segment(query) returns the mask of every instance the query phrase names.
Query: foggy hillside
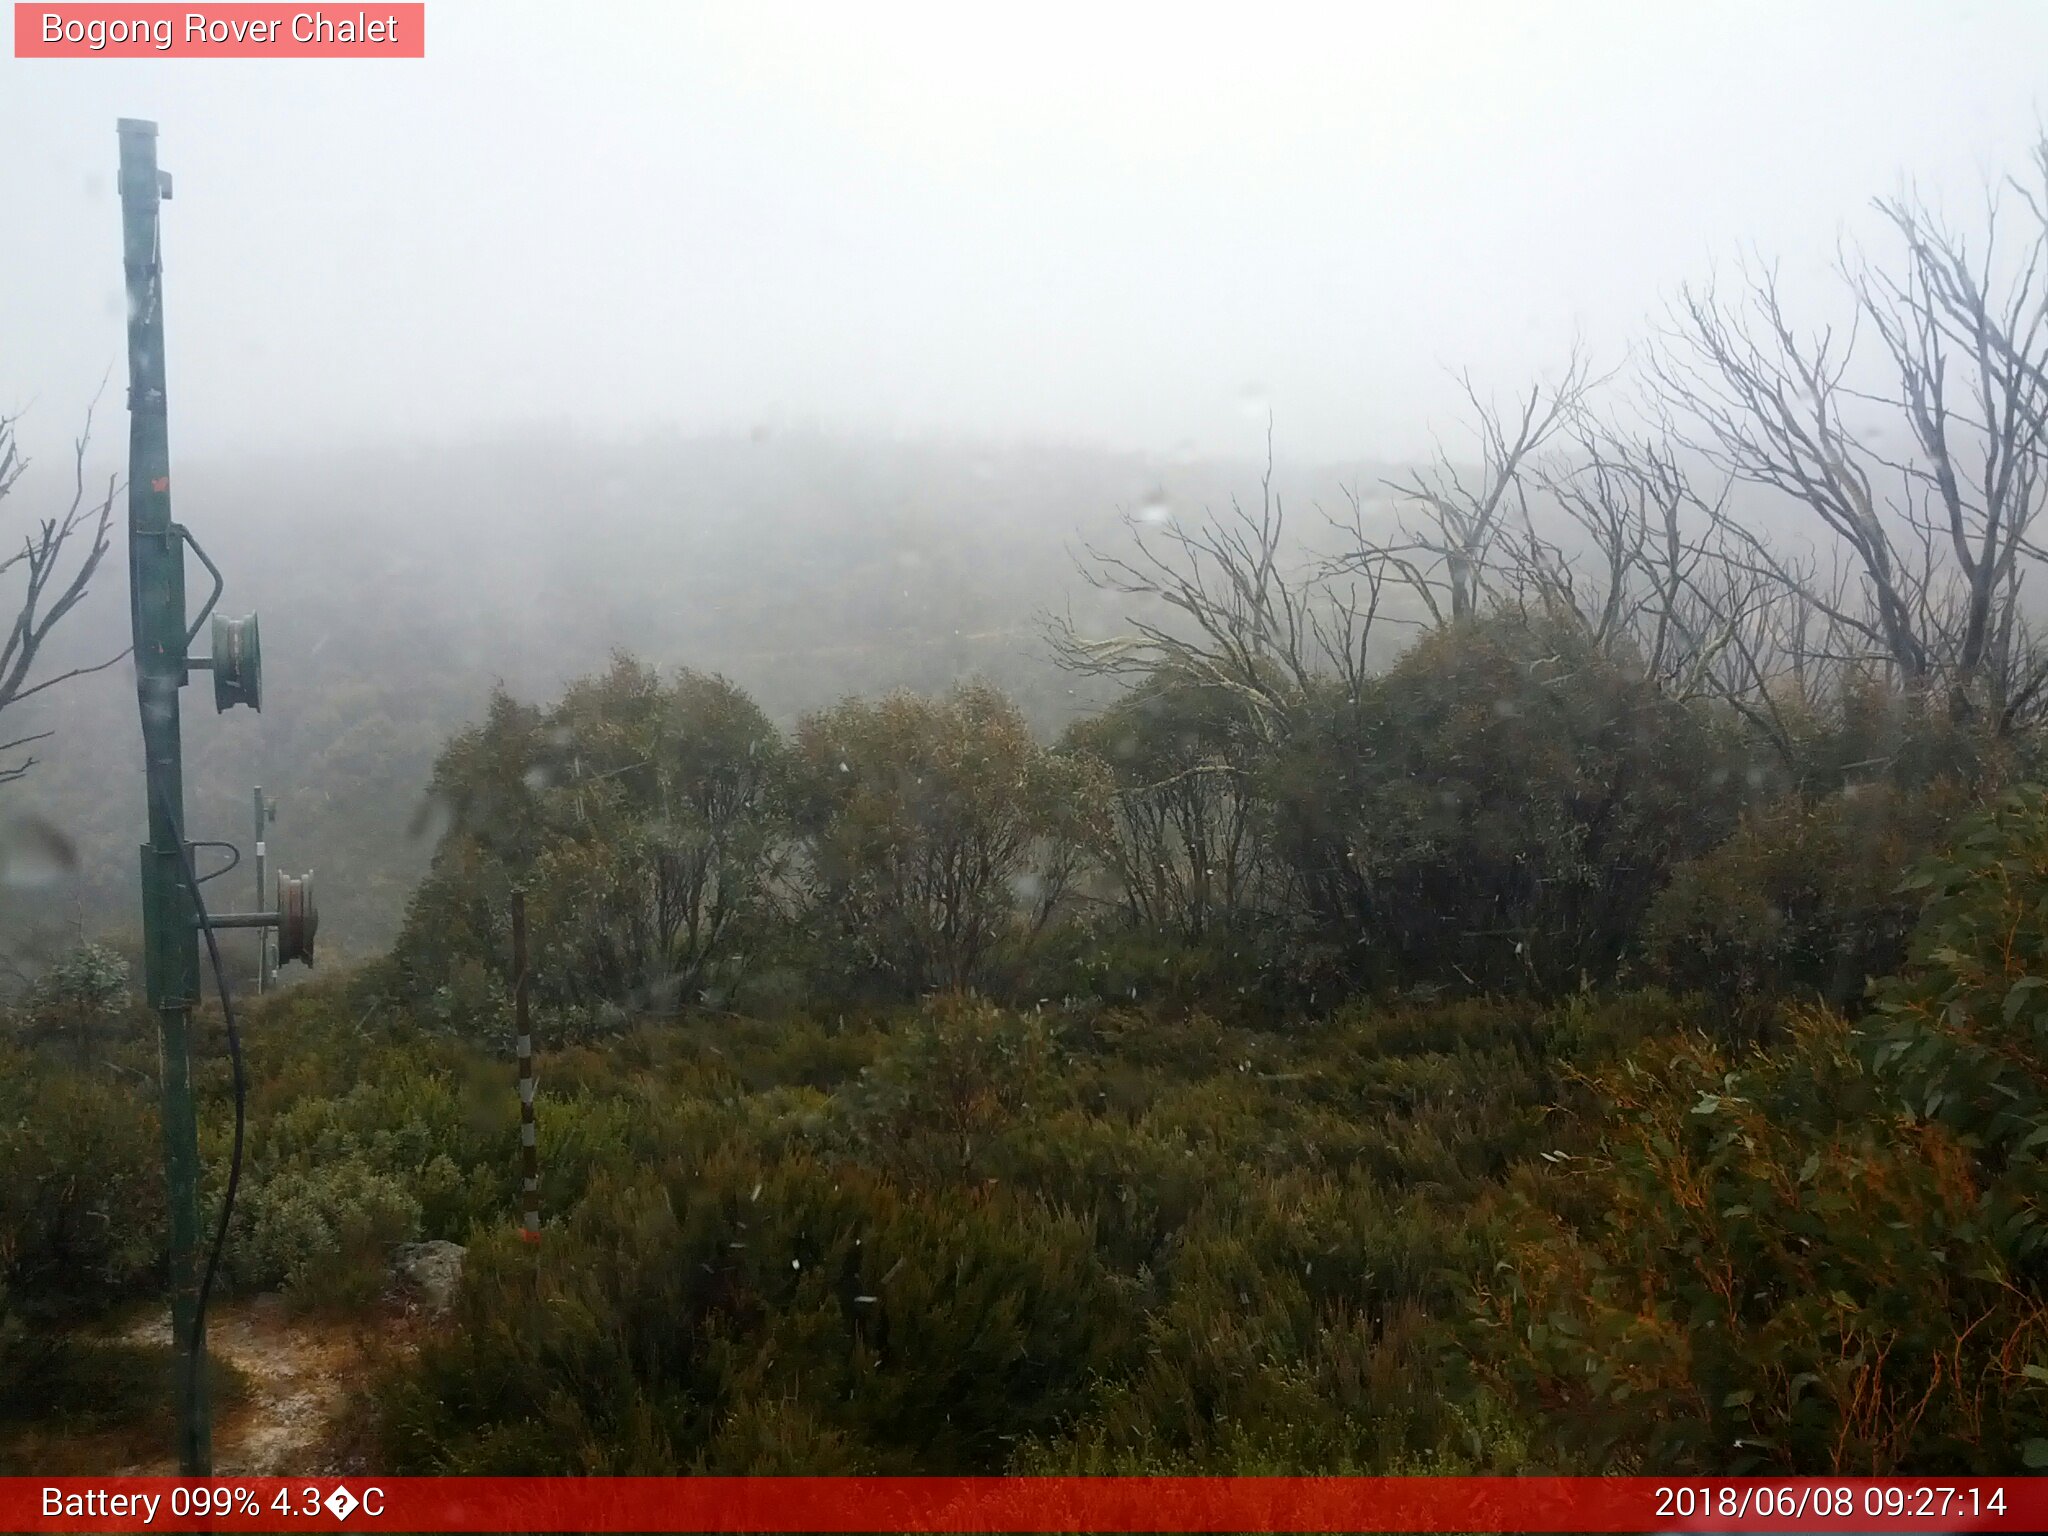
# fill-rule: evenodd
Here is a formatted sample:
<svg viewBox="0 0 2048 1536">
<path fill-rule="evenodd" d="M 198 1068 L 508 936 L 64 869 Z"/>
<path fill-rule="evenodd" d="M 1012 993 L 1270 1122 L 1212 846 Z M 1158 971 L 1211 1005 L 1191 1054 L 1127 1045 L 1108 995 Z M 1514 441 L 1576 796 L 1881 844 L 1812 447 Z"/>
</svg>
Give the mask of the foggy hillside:
<svg viewBox="0 0 2048 1536">
<path fill-rule="evenodd" d="M 478 717 L 493 685 L 542 700 L 623 648 L 662 668 L 685 666 L 730 677 L 782 724 L 850 694 L 937 690 L 974 677 L 1000 684 L 1047 735 L 1104 695 L 1104 686 L 1055 669 L 1039 621 L 1055 609 L 1112 634 L 1134 604 L 1082 582 L 1075 562 L 1089 544 L 1121 551 L 1127 514 L 1150 526 L 1257 501 L 1263 466 L 1062 447 L 845 439 L 812 432 L 764 431 L 723 438 L 650 437 L 624 443 L 538 433 L 477 442 L 196 463 L 177 474 L 176 509 L 230 577 L 219 612 L 260 614 L 265 655 L 265 709 L 216 715 L 206 673 L 184 695 L 187 777 L 194 834 L 247 842 L 251 786 L 261 784 L 281 805 L 270 846 L 288 869 L 317 871 L 325 954 L 367 956 L 387 945 L 433 840 L 410 835 L 433 756 L 454 728 Z M 0 930 L 21 948 L 25 923 L 64 937 L 133 927 L 132 866 L 144 810 L 132 676 L 125 662 L 35 702 L 39 770 L 10 791 L 12 814 L 41 817 L 75 844 L 79 869 L 0 914 Z M 126 645 L 125 567 L 117 544 L 52 667 L 101 661 Z M 1274 478 L 1305 540 L 1382 469 L 1360 464 Z M 64 488 L 48 451 L 20 494 L 47 497 Z M 189 563 L 195 613 L 206 577 Z M 220 887 L 242 897 L 246 869 Z"/>
</svg>

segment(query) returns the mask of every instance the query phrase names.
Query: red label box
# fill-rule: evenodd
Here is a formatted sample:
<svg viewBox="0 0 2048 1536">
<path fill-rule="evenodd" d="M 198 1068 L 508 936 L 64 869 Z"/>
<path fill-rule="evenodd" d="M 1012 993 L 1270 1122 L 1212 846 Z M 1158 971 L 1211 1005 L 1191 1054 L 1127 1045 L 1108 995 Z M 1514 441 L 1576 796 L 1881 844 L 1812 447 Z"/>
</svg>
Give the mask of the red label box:
<svg viewBox="0 0 2048 1536">
<path fill-rule="evenodd" d="M 425 3 L 375 3 L 354 7 L 238 3 L 189 5 L 97 3 L 84 4 L 17 2 L 14 6 L 14 54 L 20 58 L 421 58 L 425 57 Z"/>
</svg>

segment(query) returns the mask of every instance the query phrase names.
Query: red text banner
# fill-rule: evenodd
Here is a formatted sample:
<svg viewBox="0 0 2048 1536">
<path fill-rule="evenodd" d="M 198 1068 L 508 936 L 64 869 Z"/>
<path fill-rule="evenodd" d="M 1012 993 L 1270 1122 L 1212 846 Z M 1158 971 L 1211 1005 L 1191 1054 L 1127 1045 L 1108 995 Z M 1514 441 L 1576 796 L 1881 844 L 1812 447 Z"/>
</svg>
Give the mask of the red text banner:
<svg viewBox="0 0 2048 1536">
<path fill-rule="evenodd" d="M 25 3 L 14 4 L 14 54 L 20 58 L 424 58 L 425 4 L 395 3 L 353 7 L 236 3 L 188 5 L 96 3 Z"/>
<path fill-rule="evenodd" d="M 2037 1531 L 2048 1529 L 2048 1481 L 2026 1477 L 1893 1479 L 1467 1478 L 385 1478 L 368 1476 L 339 1479 L 0 1478 L 0 1530 L 15 1532 L 185 1531 L 596 1532 L 1914 1532 Z"/>
</svg>

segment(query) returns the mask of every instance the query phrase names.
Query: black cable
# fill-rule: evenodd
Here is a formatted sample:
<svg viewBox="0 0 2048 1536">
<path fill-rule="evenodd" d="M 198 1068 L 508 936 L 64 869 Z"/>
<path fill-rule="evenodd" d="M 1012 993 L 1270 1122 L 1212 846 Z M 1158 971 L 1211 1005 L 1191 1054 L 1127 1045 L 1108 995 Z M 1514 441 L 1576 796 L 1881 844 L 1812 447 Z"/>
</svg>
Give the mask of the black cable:
<svg viewBox="0 0 2048 1536">
<path fill-rule="evenodd" d="M 238 846 L 225 840 L 193 840 L 189 846 L 194 847 L 225 848 L 232 854 L 230 862 L 218 869 L 198 878 L 198 883 L 202 884 L 217 878 L 238 868 L 241 861 L 241 852 Z"/>
<path fill-rule="evenodd" d="M 176 815 L 158 786 L 158 801 L 179 851 L 180 868 L 206 942 L 225 1022 L 232 1072 L 235 1113 L 231 1163 L 222 1209 L 208 1260 L 196 1299 L 190 1347 L 196 1360 L 203 1344 L 206 1312 L 222 1253 L 237 1193 L 243 1158 L 246 1109 L 246 1092 L 243 1058 L 224 968 L 215 932 L 208 920 L 195 867 Z"/>
</svg>

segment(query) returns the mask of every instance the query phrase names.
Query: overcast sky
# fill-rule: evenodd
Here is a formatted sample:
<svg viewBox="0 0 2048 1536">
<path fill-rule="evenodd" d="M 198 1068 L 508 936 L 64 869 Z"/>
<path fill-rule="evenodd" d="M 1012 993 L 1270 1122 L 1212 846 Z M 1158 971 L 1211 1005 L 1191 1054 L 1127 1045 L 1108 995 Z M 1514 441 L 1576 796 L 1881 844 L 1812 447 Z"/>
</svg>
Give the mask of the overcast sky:
<svg viewBox="0 0 2048 1536">
<path fill-rule="evenodd" d="M 1408 455 L 1451 410 L 1450 366 L 1507 389 L 1554 365 L 1576 332 L 1612 358 L 1676 284 L 1751 243 L 1808 272 L 1903 173 L 1965 208 L 1989 175 L 2017 168 L 2048 105 L 2048 4 L 1704 3 L 1145 6 L 542 4 L 430 0 L 425 61 L 0 61 L 0 409 L 34 401 L 34 441 L 63 436 L 109 370 L 108 416 L 119 428 L 124 366 L 114 123 L 122 115 L 158 119 L 162 162 L 177 178 L 164 232 L 174 455 L 559 422 L 594 431 L 779 426 L 1069 440 L 1163 452 L 1252 452 L 1271 408 L 1284 454 L 1329 460 Z"/>
</svg>

